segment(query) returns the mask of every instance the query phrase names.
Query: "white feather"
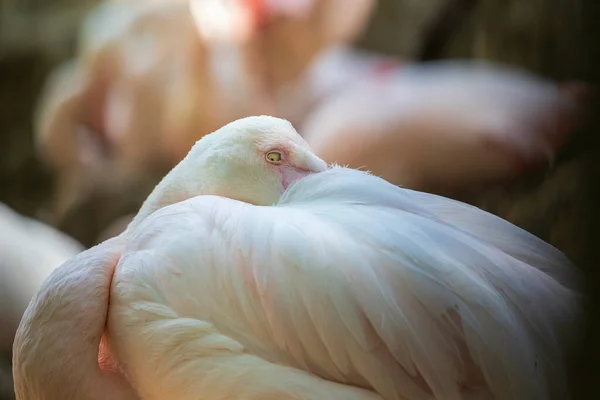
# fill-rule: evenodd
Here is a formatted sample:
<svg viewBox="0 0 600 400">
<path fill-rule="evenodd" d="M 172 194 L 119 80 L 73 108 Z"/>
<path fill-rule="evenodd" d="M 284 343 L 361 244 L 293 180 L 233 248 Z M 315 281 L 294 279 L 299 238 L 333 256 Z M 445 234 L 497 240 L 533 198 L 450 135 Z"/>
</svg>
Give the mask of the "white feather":
<svg viewBox="0 0 600 400">
<path fill-rule="evenodd" d="M 176 398 L 182 400 L 202 398 L 303 398 L 380 398 L 352 386 L 368 388 L 386 399 L 567 399 L 562 371 L 565 354 L 562 347 L 577 318 L 579 299 L 573 267 L 558 250 L 513 225 L 479 209 L 433 195 L 401 189 L 364 172 L 337 167 L 302 179 L 288 189 L 279 203 L 272 207 L 256 206 L 217 196 L 199 196 L 157 211 L 131 230 L 128 244 L 115 273 L 109 320 L 109 339 L 127 375 L 145 399 Z"/>
</svg>

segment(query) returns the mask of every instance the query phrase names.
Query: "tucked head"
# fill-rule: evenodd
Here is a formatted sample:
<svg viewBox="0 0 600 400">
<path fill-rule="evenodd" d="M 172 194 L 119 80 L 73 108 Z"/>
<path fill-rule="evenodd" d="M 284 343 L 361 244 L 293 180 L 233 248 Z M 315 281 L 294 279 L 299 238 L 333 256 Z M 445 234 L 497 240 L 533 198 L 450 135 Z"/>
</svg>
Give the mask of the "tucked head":
<svg viewBox="0 0 600 400">
<path fill-rule="evenodd" d="M 147 202 L 153 202 L 150 212 L 169 204 L 199 195 L 218 195 L 258 205 L 271 205 L 277 202 L 285 190 L 294 182 L 309 174 L 323 171 L 327 169 L 326 163 L 315 155 L 307 144 L 288 121 L 268 116 L 242 118 L 230 123 L 199 140 L 181 163 L 172 170 L 155 190 Z"/>
<path fill-rule="evenodd" d="M 212 193 L 259 205 L 270 205 L 276 202 L 287 188 L 294 182 L 309 174 L 326 170 L 326 163 L 315 155 L 306 142 L 296 131 L 288 121 L 274 117 L 260 116 L 240 119 L 225 126 L 200 140 L 189 153 L 188 157 L 194 160 L 198 168 L 202 168 L 201 174 L 204 181 L 202 187 Z"/>
</svg>

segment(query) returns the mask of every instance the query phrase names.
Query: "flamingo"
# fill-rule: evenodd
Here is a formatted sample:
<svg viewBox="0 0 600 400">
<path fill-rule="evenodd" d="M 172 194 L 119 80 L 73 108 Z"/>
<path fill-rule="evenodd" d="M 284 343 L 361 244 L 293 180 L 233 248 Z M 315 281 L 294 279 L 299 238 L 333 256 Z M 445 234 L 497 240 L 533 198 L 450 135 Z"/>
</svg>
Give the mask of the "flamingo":
<svg viewBox="0 0 600 400">
<path fill-rule="evenodd" d="M 288 121 L 267 116 L 238 119 L 198 141 L 184 159 L 156 186 L 124 233 L 78 256 L 51 275 L 26 311 L 13 347 L 17 398 L 55 398 L 229 399 L 447 399 L 568 399 L 564 368 L 570 342 L 577 338 L 581 295 L 578 271 L 559 250 L 506 221 L 474 207 L 435 195 L 401 188 L 367 172 L 327 164 L 316 156 Z"/>
<path fill-rule="evenodd" d="M 348 45 L 362 32 L 375 2 L 371 0 L 313 0 L 289 1 L 155 0 L 151 1 L 108 1 L 95 8 L 82 23 L 76 58 L 61 66 L 49 78 L 38 103 L 35 121 L 36 141 L 43 159 L 58 173 L 55 219 L 59 222 L 87 191 L 123 185 L 168 171 L 186 155 L 190 147 L 202 136 L 231 121 L 250 115 L 271 114 L 290 120 L 299 129 L 317 155 L 325 160 L 358 168 L 364 166 L 393 183 L 414 189 L 451 195 L 466 188 L 505 181 L 541 166 L 567 143 L 580 120 L 583 102 L 570 92 L 574 82 L 556 83 L 508 66 L 466 60 L 420 63 L 353 49 Z"/>
<path fill-rule="evenodd" d="M 99 364 L 98 353 L 101 337 L 105 327 L 105 321 L 108 305 L 109 290 L 113 270 L 119 255 L 121 243 L 120 238 L 112 238 L 75 256 L 53 271 L 43 283 L 25 311 L 17 332 L 13 348 L 13 374 L 16 398 L 20 400 L 29 399 L 46 399 L 50 400 L 73 399 L 138 400 L 138 396 L 121 374 L 110 368 L 110 358 L 102 357 Z"/>
</svg>

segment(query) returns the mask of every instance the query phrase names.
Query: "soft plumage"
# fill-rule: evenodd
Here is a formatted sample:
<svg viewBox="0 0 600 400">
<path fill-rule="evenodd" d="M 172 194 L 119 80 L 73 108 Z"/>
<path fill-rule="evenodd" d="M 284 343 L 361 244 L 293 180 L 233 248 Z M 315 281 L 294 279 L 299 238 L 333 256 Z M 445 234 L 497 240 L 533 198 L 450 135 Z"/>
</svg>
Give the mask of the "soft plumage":
<svg viewBox="0 0 600 400">
<path fill-rule="evenodd" d="M 109 288 L 115 266 L 122 252 L 123 239 L 113 238 L 74 257 L 53 271 L 43 283 L 24 313 L 15 337 L 13 349 L 13 372 L 16 400 L 42 399 L 51 400 L 77 399 L 102 400 L 140 400 L 123 376 L 110 369 L 113 365 L 105 350 L 98 355 L 109 303 Z"/>
<path fill-rule="evenodd" d="M 295 399 L 526 399 L 567 398 L 564 373 L 565 355 L 579 315 L 578 277 L 573 266 L 558 250 L 515 226 L 482 210 L 437 196 L 399 188 L 365 172 L 337 167 L 324 171 L 319 160 L 286 122 L 265 116 L 239 120 L 200 140 L 187 157 L 160 183 L 124 234 L 127 241 L 113 279 L 108 329 L 109 342 L 125 374 L 144 399 Z M 282 176 L 254 158 L 257 143 L 269 144 L 260 151 L 269 152 L 276 135 L 298 155 L 291 164 L 302 162 L 304 175 L 285 190 Z M 237 153 L 230 139 L 250 138 L 245 153 Z M 237 177 L 233 186 L 227 184 L 228 177 Z M 207 164 L 205 154 L 214 155 Z"/>
</svg>

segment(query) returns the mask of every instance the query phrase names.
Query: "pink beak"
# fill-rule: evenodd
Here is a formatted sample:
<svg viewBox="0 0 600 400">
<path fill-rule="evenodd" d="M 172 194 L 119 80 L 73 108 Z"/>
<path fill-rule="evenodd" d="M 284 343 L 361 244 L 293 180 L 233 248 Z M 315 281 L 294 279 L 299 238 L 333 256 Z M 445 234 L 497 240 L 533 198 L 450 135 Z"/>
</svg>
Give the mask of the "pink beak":
<svg viewBox="0 0 600 400">
<path fill-rule="evenodd" d="M 299 153 L 303 156 L 296 156 L 292 163 L 280 166 L 280 171 L 282 179 L 282 184 L 285 190 L 295 182 L 311 174 L 322 172 L 327 170 L 327 164 L 321 159 L 311 153 Z"/>
</svg>

